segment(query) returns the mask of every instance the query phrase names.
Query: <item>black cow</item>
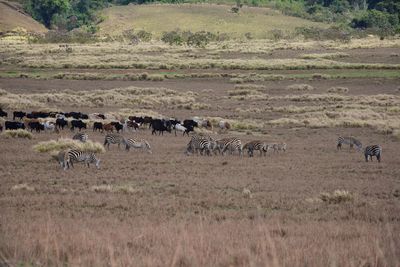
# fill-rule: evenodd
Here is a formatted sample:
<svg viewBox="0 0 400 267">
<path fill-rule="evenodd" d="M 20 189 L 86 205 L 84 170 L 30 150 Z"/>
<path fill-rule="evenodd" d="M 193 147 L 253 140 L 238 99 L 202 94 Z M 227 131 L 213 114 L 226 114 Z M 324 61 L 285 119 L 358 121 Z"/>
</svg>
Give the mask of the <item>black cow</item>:
<svg viewBox="0 0 400 267">
<path fill-rule="evenodd" d="M 145 116 L 144 118 L 143 116 L 143 124 L 148 124 L 149 126 L 149 128 L 151 128 L 151 124 L 153 120 L 153 118 L 149 116 Z"/>
<path fill-rule="evenodd" d="M 34 130 L 37 132 L 44 131 L 44 125 L 39 122 L 35 121 L 32 121 L 28 123 L 28 127 L 30 128 L 31 132 Z"/>
<path fill-rule="evenodd" d="M 71 117 L 75 119 L 76 120 L 83 119 L 87 119 L 89 118 L 87 114 L 84 114 L 80 112 L 68 112 L 70 113 L 65 113 L 65 115 L 67 118 Z"/>
<path fill-rule="evenodd" d="M 3 111 L 0 107 L 0 117 L 7 117 L 8 116 L 7 112 Z"/>
<path fill-rule="evenodd" d="M 115 128 L 118 133 L 119 133 L 120 130 L 123 130 L 123 125 L 121 123 L 117 122 L 111 122 L 111 123 Z"/>
<path fill-rule="evenodd" d="M 105 115 L 103 114 L 97 114 L 97 118 L 98 117 L 104 120 L 105 119 Z"/>
<path fill-rule="evenodd" d="M 79 130 L 80 132 L 82 128 L 86 129 L 87 127 L 86 128 L 86 123 L 82 122 L 84 121 L 78 120 L 72 120 L 71 123 L 71 131 L 74 131 L 75 128 L 79 128 Z"/>
<path fill-rule="evenodd" d="M 5 128 L 6 130 L 10 130 L 25 129 L 25 127 L 24 123 L 20 122 L 10 121 L 6 121 L 5 124 Z"/>
<path fill-rule="evenodd" d="M 163 135 L 163 132 L 166 131 L 170 133 L 171 133 L 171 125 L 170 121 L 158 119 L 154 119 L 150 124 L 150 125 L 152 128 L 152 136 L 154 133 L 155 135 L 158 130 L 159 134 L 159 135 Z"/>
<path fill-rule="evenodd" d="M 126 122 L 127 126 L 127 127 L 132 128 L 135 130 L 139 129 L 139 125 L 138 123 L 134 121 L 129 120 Z"/>
<path fill-rule="evenodd" d="M 196 121 L 192 120 L 184 120 L 183 125 L 183 126 L 187 128 L 191 127 L 195 128 L 193 127 L 198 127 L 198 123 Z"/>
<path fill-rule="evenodd" d="M 170 119 L 169 121 L 174 129 L 175 125 L 179 123 L 180 125 L 181 121 L 174 119 Z"/>
<path fill-rule="evenodd" d="M 101 122 L 94 122 L 93 127 L 93 131 L 97 131 L 98 130 L 102 132 L 103 132 L 103 123 Z"/>
<path fill-rule="evenodd" d="M 68 125 L 68 122 L 64 119 L 56 119 L 56 127 L 59 128 L 64 129 L 64 127 Z"/>
<path fill-rule="evenodd" d="M 50 113 L 46 112 L 31 112 L 31 113 L 26 115 L 26 117 L 31 119 L 46 118 L 50 116 Z"/>
<path fill-rule="evenodd" d="M 141 124 L 144 123 L 144 118 L 142 117 L 133 116 L 129 116 L 128 118 L 129 120 L 137 123 L 137 124 Z"/>
<path fill-rule="evenodd" d="M 194 131 L 194 127 L 190 125 L 188 127 L 187 126 L 185 131 L 184 131 L 183 135 L 186 134 L 189 136 L 189 133 Z"/>
<path fill-rule="evenodd" d="M 20 118 L 18 119 L 22 120 L 22 118 L 26 116 L 26 113 L 21 111 L 14 111 L 13 114 L 13 120 L 15 120 L 15 118 Z"/>
</svg>

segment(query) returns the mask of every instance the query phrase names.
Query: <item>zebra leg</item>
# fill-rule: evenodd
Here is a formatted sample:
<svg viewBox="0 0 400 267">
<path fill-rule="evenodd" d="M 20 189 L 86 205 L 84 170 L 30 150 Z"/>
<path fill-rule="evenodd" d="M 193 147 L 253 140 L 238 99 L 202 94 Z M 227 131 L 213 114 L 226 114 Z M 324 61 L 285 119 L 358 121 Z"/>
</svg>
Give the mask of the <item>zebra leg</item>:
<svg viewBox="0 0 400 267">
<path fill-rule="evenodd" d="M 378 155 L 376 155 L 378 161 L 380 164 L 381 158 L 380 154 L 379 153 Z"/>
</svg>

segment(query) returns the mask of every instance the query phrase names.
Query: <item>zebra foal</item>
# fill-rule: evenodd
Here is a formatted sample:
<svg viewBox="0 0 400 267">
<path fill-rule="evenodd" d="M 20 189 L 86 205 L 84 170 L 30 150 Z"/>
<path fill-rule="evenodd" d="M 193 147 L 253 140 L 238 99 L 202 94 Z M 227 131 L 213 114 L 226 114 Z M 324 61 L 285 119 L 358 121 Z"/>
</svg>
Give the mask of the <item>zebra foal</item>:
<svg viewBox="0 0 400 267">
<path fill-rule="evenodd" d="M 72 139 L 75 140 L 77 140 L 84 143 L 88 140 L 88 134 L 79 132 L 80 133 L 75 134 Z"/>
<path fill-rule="evenodd" d="M 131 147 L 134 148 L 138 149 L 147 150 L 147 152 L 151 154 L 152 153 L 150 145 L 147 141 L 142 139 L 143 140 L 138 140 L 131 138 L 127 139 L 122 141 L 125 145 L 126 150 L 129 151 Z"/>
<path fill-rule="evenodd" d="M 351 136 L 349 137 L 345 137 L 339 136 L 338 140 L 337 141 L 337 149 L 341 149 L 343 144 L 349 145 L 351 150 L 355 145 L 358 151 L 361 151 L 362 147 L 362 143 L 357 139 Z"/>
<path fill-rule="evenodd" d="M 382 149 L 380 145 L 370 145 L 365 148 L 364 153 L 366 162 L 368 162 L 368 159 L 369 157 L 372 162 L 372 157 L 375 155 L 379 163 L 381 160 Z"/>
<path fill-rule="evenodd" d="M 64 160 L 62 164 L 60 163 L 61 166 L 64 166 L 64 170 L 66 170 L 70 168 L 71 165 L 73 168 L 73 162 L 82 162 L 86 163 L 89 168 L 90 163 L 94 163 L 97 169 L 99 169 L 100 162 L 100 158 L 98 160 L 93 152 L 86 152 L 75 149 L 70 149 L 64 152 Z"/>
<path fill-rule="evenodd" d="M 123 145 L 125 142 L 125 140 L 123 136 L 119 134 L 109 133 L 110 134 L 106 134 L 105 138 L 104 143 L 103 145 L 109 149 L 110 149 L 110 144 L 117 144 L 119 149 L 122 142 Z"/>
</svg>

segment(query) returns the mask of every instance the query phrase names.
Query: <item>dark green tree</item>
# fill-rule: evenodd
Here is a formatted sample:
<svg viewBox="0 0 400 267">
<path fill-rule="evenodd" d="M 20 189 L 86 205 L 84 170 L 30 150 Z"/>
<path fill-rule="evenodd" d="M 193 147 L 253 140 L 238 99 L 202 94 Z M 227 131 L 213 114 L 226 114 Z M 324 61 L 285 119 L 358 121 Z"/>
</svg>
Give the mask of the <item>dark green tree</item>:
<svg viewBox="0 0 400 267">
<path fill-rule="evenodd" d="M 59 14 L 63 14 L 67 12 L 70 8 L 70 4 L 68 0 L 28 0 L 26 4 L 26 10 L 37 20 L 42 22 L 46 27 L 50 27 L 54 15 Z"/>
</svg>

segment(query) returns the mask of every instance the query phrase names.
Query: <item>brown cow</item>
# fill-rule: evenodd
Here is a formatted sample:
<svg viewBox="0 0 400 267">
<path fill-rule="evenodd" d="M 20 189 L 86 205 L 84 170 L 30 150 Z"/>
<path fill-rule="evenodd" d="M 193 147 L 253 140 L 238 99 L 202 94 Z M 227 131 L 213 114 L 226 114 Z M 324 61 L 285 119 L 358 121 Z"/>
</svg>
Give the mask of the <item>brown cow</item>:
<svg viewBox="0 0 400 267">
<path fill-rule="evenodd" d="M 113 132 L 115 128 L 113 124 L 109 123 L 108 124 L 104 124 L 103 127 L 103 129 L 107 132 Z"/>
</svg>

